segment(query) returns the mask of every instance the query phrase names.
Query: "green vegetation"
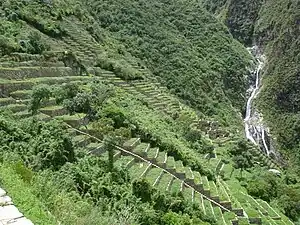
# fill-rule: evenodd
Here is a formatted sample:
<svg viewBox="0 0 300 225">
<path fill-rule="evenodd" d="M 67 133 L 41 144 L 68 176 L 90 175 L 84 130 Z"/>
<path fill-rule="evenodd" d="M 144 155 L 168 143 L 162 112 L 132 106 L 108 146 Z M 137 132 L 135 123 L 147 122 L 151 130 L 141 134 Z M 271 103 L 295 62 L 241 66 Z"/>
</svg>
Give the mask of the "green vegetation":
<svg viewBox="0 0 300 225">
<path fill-rule="evenodd" d="M 27 182 L 31 181 L 32 172 L 25 167 L 22 163 L 16 163 L 12 165 L 7 163 L 0 164 L 0 174 L 1 178 L 0 181 L 0 185 L 5 188 L 13 197 L 14 204 L 21 208 L 23 210 L 22 212 L 26 217 L 31 219 L 33 223 L 37 224 L 46 225 L 54 225 L 58 223 L 53 216 L 49 215 L 45 207 L 39 198 L 35 195 L 30 187 Z"/>
<path fill-rule="evenodd" d="M 21 211 L 36 224 L 163 224 L 230 224 L 234 221 L 243 224 L 253 223 L 255 219 L 267 224 L 292 224 L 282 213 L 294 221 L 299 220 L 299 128 L 298 65 L 299 55 L 296 47 L 299 41 L 297 27 L 298 19 L 297 2 L 281 0 L 221 1 L 177 1 L 115 0 L 99 1 L 59 0 L 27 1 L 5 0 L 0 3 L 0 185 L 7 189 Z M 268 61 L 265 72 L 264 87 L 257 103 L 267 121 L 279 121 L 270 125 L 279 147 L 291 159 L 287 168 L 281 168 L 281 177 L 273 175 L 268 169 L 278 167 L 254 146 L 244 141 L 241 116 L 245 103 L 249 70 L 252 66 L 252 58 L 242 43 L 248 46 L 255 42 L 266 53 Z M 280 21 L 275 17 L 280 14 Z"/>
<path fill-rule="evenodd" d="M 253 37 L 254 36 L 255 24 L 258 18 L 259 11 L 263 3 L 263 0 L 224 0 L 220 1 L 212 0 L 204 0 L 204 6 L 210 11 L 214 13 L 219 16 L 228 27 L 233 36 L 242 43 L 247 46 L 251 46 L 254 40 Z"/>
<path fill-rule="evenodd" d="M 243 101 L 234 94 L 243 93 L 246 88 L 246 81 L 242 79 L 246 72 L 250 57 L 243 47 L 228 35 L 227 29 L 205 11 L 196 1 L 186 2 L 165 2 L 157 1 L 149 3 L 148 1 L 112 1 L 100 2 L 89 0 L 91 13 L 102 28 L 109 31 L 107 34 L 115 38 L 126 46 L 126 50 L 136 57 L 146 62 L 146 65 L 161 82 L 187 101 L 209 115 L 219 115 L 217 108 L 222 107 L 223 113 L 229 100 L 236 106 L 243 106 Z M 164 9 L 157 11 L 157 7 Z"/>
<path fill-rule="evenodd" d="M 300 60 L 299 53 L 299 48 L 295 47 L 300 44 L 298 25 L 299 27 L 299 3 L 296 1 L 268 1 L 262 9 L 260 13 L 260 22 L 257 26 L 256 31 L 257 38 L 260 44 L 264 45 L 268 62 L 268 66 L 265 72 L 264 85 L 257 105 L 262 109 L 264 116 L 274 135 L 277 138 L 278 148 L 290 158 L 292 166 L 296 171 L 300 176 L 299 164 L 300 160 L 299 153 L 299 145 L 300 141 L 299 132 L 299 112 L 300 108 L 299 99 L 299 64 Z M 276 124 L 270 121 L 278 121 Z M 279 17 L 275 16 L 278 13 Z"/>
<path fill-rule="evenodd" d="M 152 188 L 144 181 L 137 181 L 131 184 L 129 175 L 122 167 L 112 166 L 111 161 L 104 161 L 98 158 L 84 154 L 81 149 L 76 149 L 75 156 L 71 155 L 74 148 L 65 132 L 61 134 L 62 126 L 55 121 L 46 123 L 30 119 L 17 123 L 6 116 L 2 116 L 1 123 L 1 153 L 3 162 L 16 161 L 16 166 L 9 167 L 5 163 L 1 168 L 1 182 L 10 192 L 12 196 L 24 211 L 36 204 L 36 209 L 26 215 L 30 219 L 39 224 L 52 224 L 52 218 L 42 212 L 49 210 L 56 219 L 67 224 L 97 224 L 115 223 L 122 223 L 123 220 L 131 224 L 141 223 L 146 224 L 166 224 L 165 219 L 171 213 L 177 220 L 188 219 L 190 224 L 199 224 L 203 220 L 207 220 L 196 207 L 191 205 L 179 196 L 168 196 Z M 145 185 L 149 187 L 148 198 L 141 197 L 139 193 L 145 194 Z M 26 161 L 26 166 L 19 166 L 18 160 Z M 26 189 L 20 188 L 22 182 L 26 183 Z M 18 202 L 24 197 L 25 192 L 27 201 Z M 124 217 L 125 213 L 129 213 L 130 217 Z M 20 185 L 13 182 L 15 178 Z M 24 189 L 24 193 L 19 190 Z"/>
</svg>

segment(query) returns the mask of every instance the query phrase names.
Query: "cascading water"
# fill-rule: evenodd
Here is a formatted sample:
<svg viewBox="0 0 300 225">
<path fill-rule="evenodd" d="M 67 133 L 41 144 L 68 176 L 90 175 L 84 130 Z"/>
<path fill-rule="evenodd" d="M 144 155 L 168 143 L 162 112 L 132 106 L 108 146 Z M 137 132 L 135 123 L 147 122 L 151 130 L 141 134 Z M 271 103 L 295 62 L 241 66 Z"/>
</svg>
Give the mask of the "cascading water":
<svg viewBox="0 0 300 225">
<path fill-rule="evenodd" d="M 258 94 L 260 90 L 260 74 L 264 66 L 265 57 L 259 53 L 257 45 L 253 47 L 248 49 L 251 54 L 256 58 L 257 64 L 256 68 L 253 73 L 255 79 L 255 83 L 247 90 L 251 93 L 247 101 L 246 109 L 246 113 L 244 121 L 245 125 L 245 130 L 246 138 L 256 145 L 258 145 L 267 156 L 272 156 L 273 158 L 277 158 L 278 154 L 277 155 L 273 147 L 271 151 L 271 147 L 270 140 L 266 141 L 266 136 L 269 138 L 265 129 L 265 127 L 262 123 L 262 118 L 254 108 L 253 110 L 253 102 L 255 98 Z"/>
<path fill-rule="evenodd" d="M 257 94 L 258 93 L 260 84 L 259 79 L 260 79 L 259 77 L 261 70 L 263 67 L 263 60 L 260 59 L 260 57 L 257 57 L 258 61 L 258 65 L 255 71 L 255 87 L 251 86 L 249 89 L 251 92 L 251 94 L 249 98 L 248 99 L 246 107 L 246 113 L 244 121 L 245 123 L 245 130 L 246 136 L 249 140 L 255 144 L 256 144 L 256 142 L 253 137 L 252 134 L 251 130 L 255 129 L 251 123 L 252 115 L 251 116 L 252 109 L 252 105 L 253 101 Z M 254 47 L 248 50 L 250 51 L 251 52 L 251 54 Z"/>
</svg>

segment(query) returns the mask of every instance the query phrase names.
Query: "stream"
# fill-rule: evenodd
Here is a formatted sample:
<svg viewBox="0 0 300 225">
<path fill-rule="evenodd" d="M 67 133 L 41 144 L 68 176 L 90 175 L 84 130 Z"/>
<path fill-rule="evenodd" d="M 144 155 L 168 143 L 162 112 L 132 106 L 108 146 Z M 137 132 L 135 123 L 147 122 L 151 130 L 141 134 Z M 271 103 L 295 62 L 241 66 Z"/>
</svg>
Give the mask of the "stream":
<svg viewBox="0 0 300 225">
<path fill-rule="evenodd" d="M 251 72 L 255 81 L 250 86 L 247 93 L 251 93 L 247 101 L 245 119 L 244 117 L 245 130 L 246 138 L 256 145 L 258 145 L 263 153 L 277 161 L 279 160 L 280 156 L 276 151 L 272 144 L 272 140 L 268 132 L 268 128 L 265 127 L 262 122 L 263 118 L 253 106 L 254 100 L 258 94 L 260 90 L 261 86 L 261 79 L 260 75 L 264 66 L 265 59 L 264 55 L 260 54 L 258 47 L 254 46 L 252 48 L 248 48 L 248 51 L 254 56 L 257 61 L 255 70 Z"/>
</svg>

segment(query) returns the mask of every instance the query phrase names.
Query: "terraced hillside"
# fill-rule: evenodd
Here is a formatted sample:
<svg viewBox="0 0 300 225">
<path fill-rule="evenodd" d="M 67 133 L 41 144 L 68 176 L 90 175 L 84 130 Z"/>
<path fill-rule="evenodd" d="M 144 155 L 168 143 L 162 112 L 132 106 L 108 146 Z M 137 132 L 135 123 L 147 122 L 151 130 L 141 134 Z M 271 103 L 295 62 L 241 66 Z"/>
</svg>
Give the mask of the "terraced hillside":
<svg viewBox="0 0 300 225">
<path fill-rule="evenodd" d="M 244 139 L 242 122 L 240 110 L 244 104 L 248 68 L 253 64 L 247 50 L 230 35 L 228 30 L 196 2 L 124 1 L 105 2 L 95 1 L 59 0 L 42 2 L 5 0 L 0 5 L 0 32 L 0 183 L 17 201 L 18 208 L 35 224 L 166 224 L 294 224 L 285 215 L 290 202 L 284 192 L 297 193 L 297 179 L 285 174 L 285 170 Z M 281 170 L 281 177 L 275 175 L 269 169 Z M 11 177 L 19 184 L 14 186 Z M 281 196 L 280 202 L 273 200 Z M 19 191 L 22 185 L 25 191 Z"/>
<path fill-rule="evenodd" d="M 184 165 L 182 161 L 176 160 L 166 152 L 162 151 L 157 147 L 152 147 L 150 143 L 141 142 L 141 138 L 131 138 L 124 143 L 122 147 L 116 147 L 114 151 L 114 165 L 126 168 L 133 179 L 144 178 L 154 187 L 164 192 L 176 193 L 180 192 L 186 200 L 198 204 L 203 213 L 215 219 L 220 224 L 293 224 L 280 213 L 271 208 L 266 202 L 257 200 L 242 192 L 231 191 L 230 182 L 223 181 L 218 175 L 216 181 L 210 180 L 204 175 Z M 94 75 L 75 75 L 73 70 L 69 67 L 65 67 L 59 64 L 55 67 L 54 63 L 50 66 L 38 67 L 30 66 L 28 62 L 15 62 L 13 67 L 1 68 L 1 108 L 10 110 L 16 118 L 24 118 L 32 116 L 28 109 L 33 87 L 39 84 L 58 85 L 65 83 L 75 83 L 83 86 L 95 79 L 107 83 L 112 84 L 134 95 L 138 95 L 151 109 L 175 116 L 182 111 L 189 112 L 189 121 L 194 121 L 198 118 L 192 109 L 176 99 L 157 83 L 145 80 L 128 82 L 117 77 L 111 72 L 95 67 L 90 67 L 89 72 L 94 72 Z M 69 132 L 75 147 L 84 148 L 86 152 L 107 160 L 108 156 L 104 147 L 102 140 L 93 136 L 94 132 L 90 127 L 85 114 L 79 113 L 69 116 L 67 109 L 62 105 L 57 105 L 55 99 L 50 99 L 42 104 L 36 117 L 43 120 L 60 119 L 70 125 Z M 210 165 L 215 168 L 216 175 L 222 172 L 231 170 L 232 165 L 223 163 L 221 154 L 216 147 L 214 156 L 210 160 Z M 16 64 L 25 64 L 28 66 L 16 67 Z"/>
</svg>

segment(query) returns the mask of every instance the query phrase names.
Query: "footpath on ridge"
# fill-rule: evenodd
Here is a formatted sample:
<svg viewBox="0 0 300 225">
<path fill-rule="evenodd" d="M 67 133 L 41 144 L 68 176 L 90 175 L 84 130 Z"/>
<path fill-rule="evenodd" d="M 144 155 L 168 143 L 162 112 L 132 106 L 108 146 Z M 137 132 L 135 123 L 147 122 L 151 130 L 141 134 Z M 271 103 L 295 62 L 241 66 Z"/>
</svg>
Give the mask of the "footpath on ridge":
<svg viewBox="0 0 300 225">
<path fill-rule="evenodd" d="M 33 224 L 29 219 L 25 218 L 23 214 L 19 211 L 15 205 L 14 205 L 12 200 L 2 188 L 0 188 L 0 225 L 33 225 Z"/>
</svg>

